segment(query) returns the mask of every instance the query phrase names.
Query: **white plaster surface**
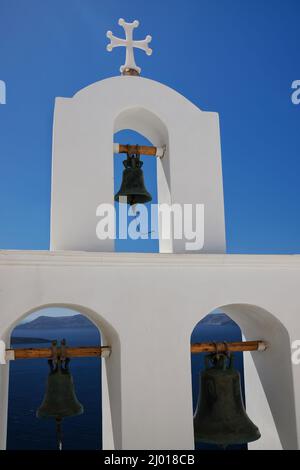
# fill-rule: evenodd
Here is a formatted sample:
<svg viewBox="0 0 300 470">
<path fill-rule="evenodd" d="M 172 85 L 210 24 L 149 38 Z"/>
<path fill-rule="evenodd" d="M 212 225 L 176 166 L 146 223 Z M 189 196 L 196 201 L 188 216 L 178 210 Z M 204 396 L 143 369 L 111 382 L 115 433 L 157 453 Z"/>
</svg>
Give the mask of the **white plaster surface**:
<svg viewBox="0 0 300 470">
<path fill-rule="evenodd" d="M 194 449 L 190 348 L 190 336 L 196 324 L 211 311 L 219 307 L 240 325 L 246 340 L 260 339 L 271 343 L 267 352 L 244 353 L 247 408 L 250 417 L 259 425 L 263 435 L 260 441 L 250 444 L 249 449 L 300 449 L 300 367 L 291 363 L 291 342 L 300 338 L 299 310 L 300 256 L 283 256 L 225 255 L 225 233 L 219 123 L 217 113 L 203 112 L 176 91 L 157 82 L 145 78 L 123 76 L 102 80 L 81 90 L 71 98 L 56 98 L 53 137 L 51 216 L 51 251 L 0 251 L 0 339 L 8 344 L 11 331 L 18 322 L 31 312 L 50 306 L 68 307 L 87 315 L 100 329 L 103 343 L 112 346 L 112 356 L 103 360 L 102 376 L 103 414 L 103 443 L 105 449 Z M 142 134 L 157 147 L 166 146 L 165 157 L 157 160 L 158 203 L 205 204 L 205 243 L 201 254 L 185 254 L 187 240 L 159 240 L 160 254 L 114 253 L 114 240 L 100 241 L 96 236 L 96 208 L 101 203 L 113 203 L 113 135 L 123 129 L 132 129 Z M 5 449 L 7 416 L 9 364 L 0 366 L 0 447 Z"/>
<path fill-rule="evenodd" d="M 166 154 L 162 160 L 157 159 L 158 179 L 158 203 L 205 204 L 205 241 L 202 253 L 221 253 L 225 251 L 225 233 L 219 123 L 218 114 L 213 112 L 203 112 L 176 91 L 158 82 L 141 77 L 119 76 L 97 82 L 81 90 L 71 98 L 57 98 L 55 105 L 53 136 L 52 175 L 51 226 L 51 250 L 114 251 L 114 240 L 99 240 L 96 235 L 97 216 L 96 209 L 100 203 L 113 203 L 114 190 L 113 185 L 113 134 L 123 129 L 132 129 L 142 134 L 157 147 L 167 146 Z M 170 240 L 160 240 L 160 252 L 186 252 L 186 239 L 176 240 L 172 236 Z"/>
<path fill-rule="evenodd" d="M 120 449 L 193 449 L 193 429 L 190 350 L 190 335 L 195 325 L 207 314 L 217 308 L 225 310 L 241 327 L 246 340 L 261 339 L 271 343 L 267 352 L 256 352 L 252 355 L 283 449 L 299 449 L 300 407 L 300 367 L 291 363 L 290 342 L 300 338 L 300 325 L 298 319 L 300 308 L 299 284 L 300 274 L 300 256 L 271 256 L 239 255 L 135 254 L 115 253 L 0 251 L 0 338 L 6 342 L 14 326 L 28 313 L 46 306 L 67 306 L 89 316 L 102 331 L 106 342 L 112 347 L 112 355 L 105 360 L 107 372 L 107 389 L 111 410 L 111 425 L 115 448 Z M 8 378 L 8 365 L 1 365 L 0 370 L 0 431 L 1 447 L 5 448 Z M 258 412 L 264 401 L 259 398 L 261 390 L 250 386 L 247 404 L 256 403 Z M 266 444 L 275 448 L 279 444 L 275 437 Z M 114 445 L 107 434 L 108 447 Z"/>
<path fill-rule="evenodd" d="M 279 436 L 266 395 L 255 366 L 251 353 L 243 353 L 244 363 L 244 370 L 245 388 L 247 393 L 246 400 L 246 410 L 252 421 L 259 427 L 261 434 L 261 438 L 258 440 L 248 444 L 248 450 L 262 450 L 266 449 L 275 450 L 282 450 L 282 445 Z"/>
</svg>

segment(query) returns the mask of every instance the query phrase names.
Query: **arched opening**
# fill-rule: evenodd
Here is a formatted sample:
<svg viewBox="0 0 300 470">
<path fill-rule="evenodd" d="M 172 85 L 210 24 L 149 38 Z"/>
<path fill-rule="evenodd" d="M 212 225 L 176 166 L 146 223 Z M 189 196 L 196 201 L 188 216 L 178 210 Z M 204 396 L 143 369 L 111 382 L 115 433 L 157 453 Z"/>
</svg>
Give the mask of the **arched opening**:
<svg viewBox="0 0 300 470">
<path fill-rule="evenodd" d="M 57 439 L 54 419 L 40 419 L 36 418 L 36 412 L 41 403 L 46 391 L 46 382 L 49 371 L 47 359 L 23 359 L 10 362 L 8 414 L 7 435 L 7 449 L 32 449 L 37 450 L 57 448 Z M 95 346 L 101 344 L 101 337 L 99 328 L 86 316 L 76 310 L 60 307 L 50 307 L 37 310 L 23 318 L 11 331 L 10 341 L 12 349 L 50 347 L 51 341 L 56 339 L 60 341 L 65 338 L 68 346 Z M 78 416 L 74 416 L 63 420 L 63 449 L 102 449 L 102 425 L 101 358 L 72 358 L 70 362 L 70 370 L 73 377 L 76 396 L 84 408 L 84 413 Z"/>
<path fill-rule="evenodd" d="M 171 190 L 169 152 L 169 138 L 167 129 L 165 125 L 158 116 L 144 108 L 139 107 L 135 107 L 124 110 L 116 117 L 114 123 L 114 143 L 146 145 L 160 147 L 165 146 L 166 150 L 163 159 L 155 157 L 142 156 L 145 185 L 147 189 L 152 195 L 152 201 L 144 206 L 149 213 L 148 218 L 148 224 L 149 230 L 141 230 L 141 236 L 135 235 L 136 239 L 128 238 L 125 240 L 119 236 L 119 217 L 120 209 L 119 204 L 115 204 L 116 214 L 117 218 L 116 225 L 116 240 L 115 247 L 116 251 L 151 252 L 172 252 L 172 240 L 164 240 L 160 235 L 161 229 L 158 217 L 157 204 L 171 203 Z M 124 154 L 122 155 L 115 155 L 114 162 L 114 189 L 115 193 L 119 190 L 122 178 L 124 168 L 122 163 L 124 159 Z M 128 220 L 126 230 L 131 222 L 133 227 L 135 224 L 134 220 Z M 131 218 L 134 219 L 134 210 Z"/>
<path fill-rule="evenodd" d="M 264 340 L 269 346 L 265 352 L 254 351 L 243 353 L 244 371 L 244 390 L 247 413 L 252 421 L 260 428 L 261 438 L 254 442 L 248 444 L 248 449 L 292 449 L 297 447 L 297 437 L 295 403 L 289 334 L 284 326 L 275 315 L 260 307 L 250 304 L 230 304 L 218 306 L 217 310 L 233 320 L 240 328 L 243 339 L 247 341 L 256 340 Z M 221 341 L 227 340 L 225 331 L 221 324 L 220 337 Z M 194 330 L 191 341 L 195 343 L 195 335 L 200 333 Z M 214 342 L 215 334 L 206 339 Z M 282 408 L 282 400 L 285 396 L 285 406 Z M 199 331 L 202 323 L 198 323 Z M 192 386 L 196 388 L 195 382 Z M 192 361 L 198 360 L 193 358 Z"/>
<path fill-rule="evenodd" d="M 115 250 L 122 252 L 159 252 L 158 218 L 156 205 L 158 201 L 157 192 L 157 162 L 155 157 L 145 156 L 141 155 L 141 159 L 143 163 L 142 170 L 144 174 L 145 187 L 152 197 L 152 201 L 144 204 L 144 208 L 138 203 L 133 211 L 129 206 L 122 204 L 123 208 L 121 208 L 119 203 L 115 201 L 116 221 L 116 233 Z M 147 138 L 135 131 L 130 129 L 124 129 L 114 134 L 114 142 L 135 145 L 153 145 Z M 114 192 L 115 195 L 120 188 L 122 180 L 124 167 L 123 162 L 126 158 L 126 154 L 114 154 Z M 124 213 L 124 205 L 126 209 Z"/>
<path fill-rule="evenodd" d="M 191 344 L 206 342 L 236 342 L 242 340 L 242 332 L 238 325 L 233 321 L 224 313 L 217 309 L 204 317 L 195 327 L 191 336 Z M 205 368 L 205 354 L 191 354 L 192 376 L 193 410 L 194 414 L 195 413 L 199 396 L 201 396 L 200 383 L 200 374 Z M 244 374 L 243 359 L 243 353 L 239 352 L 234 354 L 234 367 L 239 371 L 241 378 L 241 386 L 243 399 L 245 402 Z M 195 449 L 201 450 L 207 449 L 209 450 L 220 449 L 219 446 L 207 443 L 195 442 Z M 246 449 L 247 445 L 230 445 L 227 449 Z"/>
</svg>

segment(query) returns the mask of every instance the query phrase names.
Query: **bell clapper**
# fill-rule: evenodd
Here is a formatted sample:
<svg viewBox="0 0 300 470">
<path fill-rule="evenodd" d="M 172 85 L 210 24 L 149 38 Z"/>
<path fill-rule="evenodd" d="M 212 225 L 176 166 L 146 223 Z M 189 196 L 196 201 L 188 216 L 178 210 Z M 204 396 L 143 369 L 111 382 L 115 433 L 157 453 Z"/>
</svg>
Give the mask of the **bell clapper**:
<svg viewBox="0 0 300 470">
<path fill-rule="evenodd" d="M 52 368 L 54 371 L 54 369 L 57 365 L 58 352 L 57 351 L 57 340 L 53 340 L 51 345 L 52 353 L 51 361 L 52 363 Z M 50 362 L 48 362 L 49 364 L 50 366 Z"/>
<path fill-rule="evenodd" d="M 56 428 L 57 442 L 58 450 L 60 450 L 60 452 L 63 448 L 62 441 L 62 418 L 56 418 Z"/>
</svg>

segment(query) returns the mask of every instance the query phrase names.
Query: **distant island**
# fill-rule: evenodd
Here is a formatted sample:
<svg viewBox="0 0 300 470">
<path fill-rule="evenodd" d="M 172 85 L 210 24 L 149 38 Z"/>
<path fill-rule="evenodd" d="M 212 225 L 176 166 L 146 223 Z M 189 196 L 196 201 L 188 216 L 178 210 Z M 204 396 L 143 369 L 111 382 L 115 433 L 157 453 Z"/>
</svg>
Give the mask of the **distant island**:
<svg viewBox="0 0 300 470">
<path fill-rule="evenodd" d="M 76 314 L 78 315 L 55 317 L 49 316 L 40 316 L 32 321 L 20 324 L 16 326 L 13 332 L 13 338 L 15 342 L 23 342 L 18 339 L 21 337 L 21 331 L 28 330 L 46 330 L 69 329 L 86 329 L 95 328 L 95 326 L 88 318 L 80 314 Z M 208 315 L 203 319 L 200 322 L 207 325 L 223 325 L 232 324 L 233 322 L 225 313 L 214 313 Z M 51 340 L 38 337 L 36 338 L 27 338 L 23 336 L 24 343 L 34 342 L 39 343 L 37 342 L 44 343 L 51 342 Z M 18 336 L 18 332 L 20 332 L 20 337 Z"/>
<path fill-rule="evenodd" d="M 42 338 L 26 337 L 12 336 L 11 339 L 11 344 L 25 344 L 34 343 L 38 344 L 45 343 L 51 343 L 52 341 L 53 340 Z"/>
<path fill-rule="evenodd" d="M 33 320 L 32 321 L 20 324 L 15 327 L 14 332 L 21 330 L 46 330 L 50 329 L 54 330 L 59 329 L 78 329 L 95 328 L 95 325 L 86 317 L 80 314 L 76 314 L 78 315 L 57 317 L 49 316 L 40 316 Z"/>
</svg>

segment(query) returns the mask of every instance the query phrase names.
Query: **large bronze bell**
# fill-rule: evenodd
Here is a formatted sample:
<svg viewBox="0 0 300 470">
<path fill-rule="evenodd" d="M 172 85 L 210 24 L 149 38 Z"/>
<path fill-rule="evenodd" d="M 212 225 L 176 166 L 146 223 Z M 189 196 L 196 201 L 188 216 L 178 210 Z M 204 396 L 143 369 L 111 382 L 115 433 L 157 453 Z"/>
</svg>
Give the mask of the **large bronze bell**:
<svg viewBox="0 0 300 470">
<path fill-rule="evenodd" d="M 114 197 L 115 201 L 122 202 L 122 198 L 127 198 L 127 204 L 132 205 L 139 203 L 143 204 L 151 201 L 152 197 L 150 193 L 146 190 L 144 182 L 144 178 L 142 168 L 143 163 L 140 159 L 140 156 L 138 152 L 134 154 L 127 154 L 127 159 L 122 162 L 125 168 L 123 172 L 122 181 L 120 189 Z"/>
<path fill-rule="evenodd" d="M 231 444 L 242 444 L 254 441 L 260 438 L 260 433 L 258 427 L 254 425 L 247 415 L 242 399 L 240 379 L 240 374 L 233 366 L 233 356 L 228 356 L 225 354 L 210 354 L 205 357 L 205 369 L 200 375 L 201 384 L 196 411 L 194 417 L 194 432 L 196 442 L 202 442 L 219 445 L 225 447 Z"/>
<path fill-rule="evenodd" d="M 58 359 L 55 364 L 52 359 L 48 361 L 50 369 L 47 384 L 46 393 L 42 403 L 38 409 L 36 414 L 38 418 L 54 418 L 57 420 L 82 414 L 84 409 L 78 400 L 75 394 L 73 379 L 68 367 L 69 359 L 62 361 Z"/>
</svg>

